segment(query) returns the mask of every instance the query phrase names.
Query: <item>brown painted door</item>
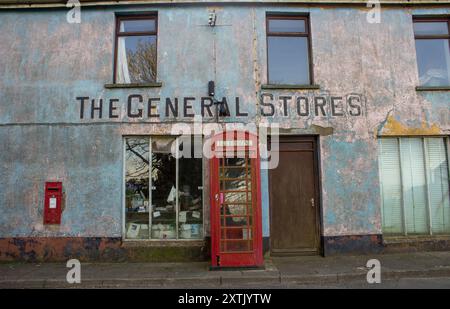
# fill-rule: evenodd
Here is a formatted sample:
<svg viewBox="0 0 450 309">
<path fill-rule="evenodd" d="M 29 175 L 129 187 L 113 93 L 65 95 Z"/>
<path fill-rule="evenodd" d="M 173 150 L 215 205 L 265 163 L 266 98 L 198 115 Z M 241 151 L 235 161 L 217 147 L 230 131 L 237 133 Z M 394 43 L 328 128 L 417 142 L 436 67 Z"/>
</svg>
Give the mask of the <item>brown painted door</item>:
<svg viewBox="0 0 450 309">
<path fill-rule="evenodd" d="M 269 170 L 270 181 L 271 241 L 271 251 L 273 255 L 282 254 L 319 254 L 319 227 L 318 220 L 319 216 L 318 185 L 318 177 L 316 143 L 315 137 L 279 136 L 279 163 L 277 168 Z"/>
</svg>

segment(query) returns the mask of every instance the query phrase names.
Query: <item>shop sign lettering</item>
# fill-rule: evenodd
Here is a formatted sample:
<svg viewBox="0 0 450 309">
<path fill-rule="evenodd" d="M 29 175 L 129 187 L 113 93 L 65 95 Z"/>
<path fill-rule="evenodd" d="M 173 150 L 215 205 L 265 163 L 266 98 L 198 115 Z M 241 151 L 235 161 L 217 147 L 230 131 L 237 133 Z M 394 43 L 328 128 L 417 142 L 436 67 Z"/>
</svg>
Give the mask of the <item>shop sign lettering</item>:
<svg viewBox="0 0 450 309">
<path fill-rule="evenodd" d="M 232 117 L 241 118 L 249 117 L 248 107 L 253 103 L 244 102 L 240 97 L 228 98 L 224 97 L 217 102 L 211 97 L 179 97 L 171 98 L 149 97 L 139 94 L 130 94 L 125 99 L 113 98 L 94 98 L 87 96 L 76 97 L 79 107 L 79 115 L 80 119 L 164 119 L 168 120 L 187 119 L 199 116 L 205 119 L 212 119 L 216 117 L 218 105 L 222 104 L 228 115 L 220 118 Z M 335 95 L 276 95 L 269 93 L 262 93 L 257 111 L 259 116 L 267 118 L 280 117 L 296 118 L 333 117 L 362 117 L 365 113 L 366 100 L 364 96 L 359 94 Z"/>
</svg>

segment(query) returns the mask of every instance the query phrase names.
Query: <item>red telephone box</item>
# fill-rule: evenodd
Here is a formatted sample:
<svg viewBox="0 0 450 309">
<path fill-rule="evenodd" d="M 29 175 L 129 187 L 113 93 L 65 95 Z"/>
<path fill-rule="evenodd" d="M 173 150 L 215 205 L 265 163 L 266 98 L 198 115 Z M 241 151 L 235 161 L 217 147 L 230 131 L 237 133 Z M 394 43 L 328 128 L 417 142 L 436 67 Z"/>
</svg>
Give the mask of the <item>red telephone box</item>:
<svg viewBox="0 0 450 309">
<path fill-rule="evenodd" d="M 235 131 L 218 133 L 212 139 L 212 158 L 210 162 L 211 175 L 210 180 L 211 200 L 211 251 L 212 267 L 258 267 L 263 265 L 262 244 L 260 182 L 260 170 L 258 144 L 257 136 L 247 132 Z"/>
<path fill-rule="evenodd" d="M 61 224 L 61 215 L 62 209 L 61 205 L 62 199 L 62 182 L 46 182 L 45 187 L 44 215 L 44 224 Z"/>
</svg>

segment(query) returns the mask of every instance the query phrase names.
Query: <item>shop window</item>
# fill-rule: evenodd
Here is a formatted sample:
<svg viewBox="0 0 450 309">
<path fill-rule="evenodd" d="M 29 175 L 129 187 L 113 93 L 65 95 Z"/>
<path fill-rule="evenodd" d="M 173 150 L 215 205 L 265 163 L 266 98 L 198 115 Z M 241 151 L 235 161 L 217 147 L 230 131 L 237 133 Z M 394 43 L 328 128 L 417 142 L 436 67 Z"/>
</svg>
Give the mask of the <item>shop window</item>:
<svg viewBox="0 0 450 309">
<path fill-rule="evenodd" d="M 266 19 L 268 71 L 268 84 L 305 85 L 309 85 L 312 81 L 310 53 L 310 33 L 308 17 L 304 16 L 282 15 L 268 15 Z"/>
<path fill-rule="evenodd" d="M 400 234 L 404 235 L 415 234 L 450 234 L 450 208 L 448 152 L 449 143 L 448 138 L 383 138 L 379 140 L 380 158 L 380 179 L 382 199 L 382 213 L 383 233 L 388 234 Z"/>
<path fill-rule="evenodd" d="M 421 86 L 429 86 L 433 87 L 446 86 L 450 86 L 450 18 L 438 19 L 422 19 L 416 18 L 413 22 L 419 75 L 419 81 Z"/>
<path fill-rule="evenodd" d="M 114 82 L 119 84 L 140 83 L 152 83 L 156 82 L 157 56 L 157 15 L 146 15 L 136 16 L 118 16 L 116 21 L 115 64 Z"/>
<path fill-rule="evenodd" d="M 203 196 L 202 158 L 196 158 L 193 152 L 183 156 L 183 147 L 192 148 L 197 139 L 193 138 L 189 142 L 185 139 L 170 137 L 130 137 L 125 139 L 125 239 L 158 239 L 162 240 L 179 239 L 203 239 Z"/>
</svg>

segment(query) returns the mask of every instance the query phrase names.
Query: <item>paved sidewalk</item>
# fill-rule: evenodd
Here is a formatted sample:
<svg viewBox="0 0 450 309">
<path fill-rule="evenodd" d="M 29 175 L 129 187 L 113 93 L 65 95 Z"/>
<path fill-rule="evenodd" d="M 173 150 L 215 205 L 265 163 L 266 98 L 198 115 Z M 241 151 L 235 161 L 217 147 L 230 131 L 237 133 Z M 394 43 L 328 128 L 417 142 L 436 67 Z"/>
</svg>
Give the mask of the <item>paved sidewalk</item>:
<svg viewBox="0 0 450 309">
<path fill-rule="evenodd" d="M 311 257 L 273 257 L 266 260 L 265 270 L 234 270 L 210 271 L 206 262 L 174 263 L 81 263 L 81 284 L 67 284 L 66 279 L 68 268 L 62 263 L 29 264 L 9 263 L 0 264 L 0 288 L 114 288 L 237 288 L 241 287 L 248 288 L 268 287 L 275 288 L 306 286 L 334 285 L 340 283 L 351 283 L 350 285 L 358 287 L 368 287 L 366 280 L 367 270 L 365 266 L 369 259 L 376 258 L 381 262 L 382 280 L 396 280 L 410 278 L 450 278 L 450 252 L 424 252 L 420 253 L 393 254 L 365 256 Z"/>
</svg>

